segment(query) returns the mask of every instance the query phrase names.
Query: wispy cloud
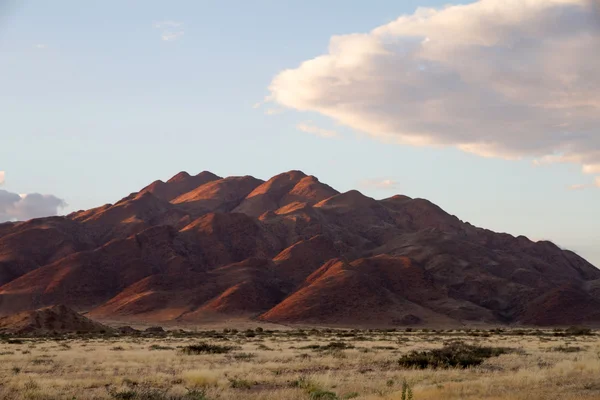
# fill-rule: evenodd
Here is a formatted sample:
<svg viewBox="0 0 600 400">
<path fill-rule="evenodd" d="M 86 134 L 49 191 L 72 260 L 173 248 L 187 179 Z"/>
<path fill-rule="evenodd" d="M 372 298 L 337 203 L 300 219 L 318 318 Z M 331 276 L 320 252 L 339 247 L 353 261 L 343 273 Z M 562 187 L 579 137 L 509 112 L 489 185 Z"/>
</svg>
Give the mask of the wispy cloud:
<svg viewBox="0 0 600 400">
<path fill-rule="evenodd" d="M 0 171 L 0 185 L 3 185 L 5 181 L 5 171 Z"/>
<path fill-rule="evenodd" d="M 301 123 L 296 126 L 297 129 L 303 132 L 312 134 L 320 137 L 327 138 L 338 138 L 339 134 L 335 131 L 321 128 L 314 125 L 309 122 L 305 123 Z"/>
<path fill-rule="evenodd" d="M 173 41 L 181 37 L 185 34 L 185 31 L 183 30 L 184 24 L 180 22 L 169 20 L 163 21 L 154 23 L 153 25 L 155 29 L 161 29 L 161 39 L 164 41 Z"/>
<path fill-rule="evenodd" d="M 163 41 L 172 41 L 177 39 L 184 35 L 184 31 L 180 31 L 174 32 L 167 31 L 162 33 L 161 37 Z"/>
<path fill-rule="evenodd" d="M 586 190 L 587 189 L 600 188 L 600 177 L 596 177 L 593 183 L 587 184 L 574 184 L 569 186 L 568 189 L 572 191 Z"/>
<path fill-rule="evenodd" d="M 167 29 L 178 28 L 183 26 L 183 24 L 184 23 L 175 21 L 169 20 L 165 20 L 167 21 L 162 21 L 154 23 L 154 27 L 158 29 Z"/>
<path fill-rule="evenodd" d="M 34 47 L 38 49 L 45 49 L 47 46 L 44 44 L 36 44 Z"/>
<path fill-rule="evenodd" d="M 283 113 L 285 110 L 281 108 L 270 108 L 265 111 L 266 116 L 267 115 L 277 115 Z"/>
<path fill-rule="evenodd" d="M 396 181 L 391 179 L 367 179 L 369 180 L 364 180 L 359 183 L 359 187 L 366 189 L 392 190 L 396 190 L 400 188 L 400 184 Z"/>
<path fill-rule="evenodd" d="M 568 188 L 569 190 L 574 191 L 584 190 L 591 187 L 591 185 L 583 184 L 573 184 L 575 185 L 570 185 Z"/>
</svg>

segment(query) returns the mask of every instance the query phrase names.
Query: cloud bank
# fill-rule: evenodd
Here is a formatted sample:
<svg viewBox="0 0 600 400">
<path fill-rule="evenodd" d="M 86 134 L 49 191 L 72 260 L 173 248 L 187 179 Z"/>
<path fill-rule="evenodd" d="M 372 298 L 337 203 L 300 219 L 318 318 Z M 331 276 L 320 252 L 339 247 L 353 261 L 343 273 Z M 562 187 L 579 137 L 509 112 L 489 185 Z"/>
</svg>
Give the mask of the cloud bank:
<svg viewBox="0 0 600 400">
<path fill-rule="evenodd" d="M 67 206 L 64 200 L 58 198 L 52 195 L 43 195 L 36 193 L 24 195 L 15 194 L 4 190 L 0 190 L 0 223 L 3 222 L 17 220 L 28 220 L 34 218 L 44 217 L 58 214 L 59 210 Z"/>
<path fill-rule="evenodd" d="M 468 5 L 450 6 L 440 9 L 422 9 L 368 32 L 331 37 L 328 53 L 304 62 L 296 68 L 283 71 L 274 78 L 269 88 L 271 101 L 292 109 L 317 112 L 345 125 L 383 140 L 404 144 L 424 146 L 450 146 L 483 156 L 511 159 L 532 158 L 539 164 L 563 162 L 580 164 L 584 173 L 600 175 L 600 7 L 592 0 L 482 0 Z"/>
</svg>

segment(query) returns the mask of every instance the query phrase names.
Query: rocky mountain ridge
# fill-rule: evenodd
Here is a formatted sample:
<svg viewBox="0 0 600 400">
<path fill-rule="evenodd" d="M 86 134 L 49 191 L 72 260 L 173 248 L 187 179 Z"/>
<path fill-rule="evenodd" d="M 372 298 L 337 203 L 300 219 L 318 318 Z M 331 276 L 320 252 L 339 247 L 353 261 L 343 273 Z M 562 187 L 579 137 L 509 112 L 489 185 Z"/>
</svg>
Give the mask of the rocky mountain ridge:
<svg viewBox="0 0 600 400">
<path fill-rule="evenodd" d="M 533 242 L 524 237 L 491 232 L 462 221 L 428 201 L 399 195 L 378 201 L 353 190 L 342 194 L 312 176 L 293 170 L 264 181 L 248 176 L 223 178 L 206 171 L 194 176 L 181 172 L 166 182 L 157 181 L 115 203 L 61 217 L 42 218 L 25 222 L 0 224 L 0 316 L 63 303 L 98 320 L 201 322 L 210 319 L 233 316 L 280 323 L 382 327 L 412 325 L 509 324 L 544 325 L 600 324 L 600 271 L 573 252 L 566 251 L 547 241 Z"/>
</svg>

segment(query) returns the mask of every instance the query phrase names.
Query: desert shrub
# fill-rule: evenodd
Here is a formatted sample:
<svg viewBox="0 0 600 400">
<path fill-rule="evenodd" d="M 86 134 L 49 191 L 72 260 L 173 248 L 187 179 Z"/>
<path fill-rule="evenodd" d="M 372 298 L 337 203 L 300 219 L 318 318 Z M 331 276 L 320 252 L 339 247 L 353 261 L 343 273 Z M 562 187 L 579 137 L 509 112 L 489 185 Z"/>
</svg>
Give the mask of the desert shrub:
<svg viewBox="0 0 600 400">
<path fill-rule="evenodd" d="M 565 330 L 565 334 L 568 335 L 575 336 L 590 335 L 592 334 L 592 330 L 590 328 L 577 326 L 572 326 Z"/>
<path fill-rule="evenodd" d="M 317 388 L 311 390 L 308 392 L 310 400 L 336 400 L 338 399 L 337 395 L 333 392 L 324 390 Z"/>
<path fill-rule="evenodd" d="M 137 391 L 130 389 L 119 390 L 112 388 L 107 388 L 107 391 L 110 397 L 114 399 L 121 400 L 131 400 L 135 399 L 138 395 Z"/>
<path fill-rule="evenodd" d="M 300 349 L 308 349 L 318 351 L 330 351 L 350 349 L 354 348 L 353 344 L 349 344 L 342 342 L 332 342 L 325 345 L 318 345 L 316 344 L 300 347 Z"/>
<path fill-rule="evenodd" d="M 413 400 L 413 394 L 412 389 L 408 384 L 406 380 L 403 381 L 401 396 L 401 400 Z"/>
<path fill-rule="evenodd" d="M 39 384 L 32 379 L 30 377 L 28 381 L 24 383 L 24 390 L 27 391 L 34 391 L 39 389 Z"/>
<path fill-rule="evenodd" d="M 231 388 L 238 389 L 245 389 L 247 390 L 252 388 L 253 384 L 249 381 L 243 379 L 239 379 L 231 378 L 229 380 Z"/>
<path fill-rule="evenodd" d="M 128 388 L 119 390 L 109 385 L 106 388 L 108 393 L 111 398 L 119 400 L 208 400 L 204 390 L 192 389 L 187 389 L 187 393 L 183 396 L 179 395 L 175 396 L 168 393 L 169 389 L 158 389 L 147 386 Z"/>
<path fill-rule="evenodd" d="M 563 345 L 556 347 L 552 348 L 552 351 L 559 352 L 568 353 L 572 353 L 579 352 L 583 351 L 583 348 L 576 346 Z"/>
<path fill-rule="evenodd" d="M 182 348 L 182 352 L 187 355 L 210 354 L 221 354 L 228 353 L 235 348 L 231 346 L 215 345 L 206 343 L 198 343 L 200 344 L 189 345 Z"/>
<path fill-rule="evenodd" d="M 181 400 L 209 400 L 206 394 L 205 390 L 191 389 L 187 389 L 189 393 L 186 393 Z M 176 399 L 172 399 L 170 400 L 174 400 Z"/>
<path fill-rule="evenodd" d="M 422 369 L 431 368 L 435 369 L 440 368 L 467 368 L 480 365 L 485 359 L 498 356 L 511 350 L 504 348 L 474 346 L 459 342 L 446 344 L 443 348 L 426 351 L 413 351 L 401 357 L 398 362 L 401 367 Z"/>
<path fill-rule="evenodd" d="M 149 350 L 153 351 L 160 350 L 173 350 L 173 347 L 158 345 L 159 344 L 154 344 L 149 347 Z"/>
<path fill-rule="evenodd" d="M 292 382 L 291 385 L 293 387 L 297 387 L 303 389 L 309 396 L 310 400 L 338 400 L 337 395 L 333 392 L 324 390 L 313 382 L 302 377 L 297 380 Z"/>
<path fill-rule="evenodd" d="M 252 353 L 237 353 L 239 354 L 234 354 L 233 358 L 239 361 L 248 361 L 256 357 L 256 355 Z"/>
</svg>

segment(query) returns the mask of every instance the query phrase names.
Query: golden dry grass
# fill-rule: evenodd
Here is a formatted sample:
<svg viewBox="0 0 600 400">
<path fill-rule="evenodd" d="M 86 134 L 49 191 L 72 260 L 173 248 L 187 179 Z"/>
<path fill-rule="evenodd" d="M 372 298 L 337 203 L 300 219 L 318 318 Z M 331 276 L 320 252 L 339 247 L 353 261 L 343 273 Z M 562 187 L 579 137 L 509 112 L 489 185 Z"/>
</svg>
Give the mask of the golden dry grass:
<svg viewBox="0 0 600 400">
<path fill-rule="evenodd" d="M 535 335 L 493 334 L 488 337 L 476 336 L 462 332 L 431 332 L 335 331 L 281 331 L 257 333 L 254 337 L 247 337 L 245 332 L 234 334 L 202 333 L 189 337 L 166 336 L 160 337 L 73 338 L 65 340 L 45 339 L 24 339 L 19 343 L 0 343 L 0 399 L 219 399 L 223 400 L 256 399 L 401 399 L 401 384 L 406 380 L 414 392 L 414 400 L 463 399 L 525 400 L 546 399 L 600 399 L 600 336 L 554 337 L 550 331 L 545 336 Z M 399 368 L 397 360 L 409 351 L 441 347 L 447 340 L 460 340 L 473 344 L 513 348 L 521 351 L 488 359 L 480 366 L 467 369 L 419 370 Z M 201 342 L 236 347 L 231 352 L 224 354 L 185 355 L 181 350 L 184 346 Z M 326 345 L 332 342 L 341 342 L 354 347 L 349 349 L 315 350 L 310 345 Z M 571 352 L 561 351 L 560 346 L 579 347 L 581 351 Z"/>
</svg>

